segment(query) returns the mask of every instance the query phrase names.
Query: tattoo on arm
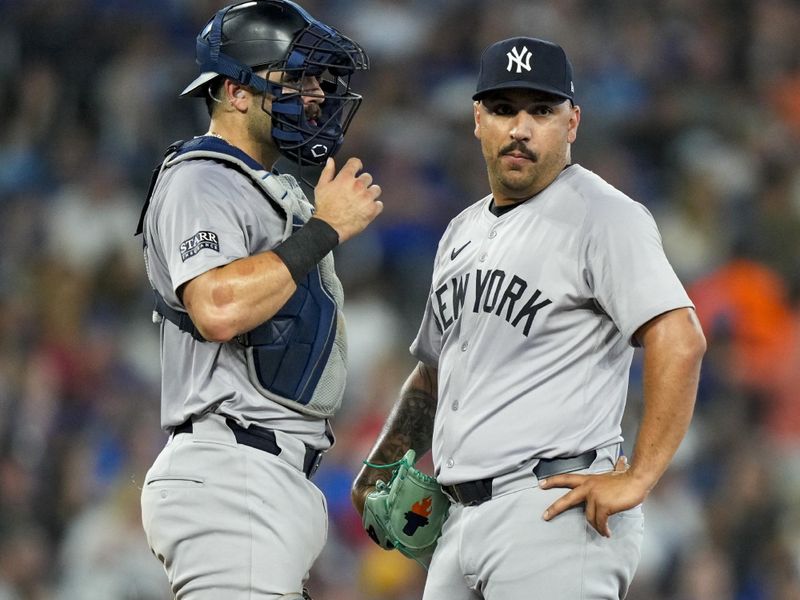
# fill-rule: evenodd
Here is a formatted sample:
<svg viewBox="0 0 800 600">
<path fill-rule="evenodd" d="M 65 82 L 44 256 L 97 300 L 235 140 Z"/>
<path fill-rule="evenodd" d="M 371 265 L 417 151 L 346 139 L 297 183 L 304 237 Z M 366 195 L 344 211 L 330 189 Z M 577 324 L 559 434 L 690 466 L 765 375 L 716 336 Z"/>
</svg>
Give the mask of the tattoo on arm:
<svg viewBox="0 0 800 600">
<path fill-rule="evenodd" d="M 438 391 L 437 375 L 436 370 L 420 362 L 404 384 L 399 399 L 392 410 L 376 443 L 367 460 L 374 464 L 387 464 L 399 460 L 409 448 L 413 448 L 419 458 L 431 448 L 434 417 L 436 410 Z M 358 484 L 362 486 L 372 486 L 380 479 L 387 479 L 387 473 L 382 470 L 369 468 L 365 466 L 359 475 Z"/>
</svg>

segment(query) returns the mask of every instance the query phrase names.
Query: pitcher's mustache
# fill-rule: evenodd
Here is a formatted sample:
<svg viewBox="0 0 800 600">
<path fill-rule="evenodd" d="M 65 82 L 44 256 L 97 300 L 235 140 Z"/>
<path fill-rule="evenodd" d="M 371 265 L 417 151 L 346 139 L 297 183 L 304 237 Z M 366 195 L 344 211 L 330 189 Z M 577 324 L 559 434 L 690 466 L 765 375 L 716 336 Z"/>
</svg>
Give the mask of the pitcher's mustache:
<svg viewBox="0 0 800 600">
<path fill-rule="evenodd" d="M 524 143 L 519 141 L 514 141 L 500 149 L 500 155 L 506 155 L 516 151 L 522 154 L 527 158 L 535 162 L 538 158 L 536 154 L 526 147 Z"/>
</svg>

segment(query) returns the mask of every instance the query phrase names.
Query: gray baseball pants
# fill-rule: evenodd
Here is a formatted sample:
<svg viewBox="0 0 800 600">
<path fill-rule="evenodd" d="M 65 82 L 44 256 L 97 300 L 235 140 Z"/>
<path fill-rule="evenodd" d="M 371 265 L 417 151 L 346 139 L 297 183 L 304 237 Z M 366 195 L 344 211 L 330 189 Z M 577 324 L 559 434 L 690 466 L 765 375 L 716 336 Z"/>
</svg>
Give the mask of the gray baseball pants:
<svg viewBox="0 0 800 600">
<path fill-rule="evenodd" d="M 570 490 L 566 489 L 540 490 L 535 477 L 531 474 L 522 479 L 515 477 L 510 489 L 477 506 L 452 505 L 430 565 L 423 600 L 619 600 L 625 597 L 640 558 L 644 520 L 641 506 L 612 516 L 609 521 L 612 538 L 601 537 L 586 521 L 583 506 L 570 509 L 547 523 L 542 518 L 545 508 Z M 576 473 L 596 473 L 611 470 L 616 456 L 601 449 L 591 468 Z"/>
<path fill-rule="evenodd" d="M 327 512 L 323 493 L 302 473 L 288 448 L 285 459 L 236 442 L 233 433 L 220 415 L 207 415 L 193 424 L 193 433 L 173 436 L 147 473 L 141 497 L 143 526 L 152 551 L 162 561 L 176 600 L 275 600 L 291 593 L 299 593 L 314 561 L 321 552 L 327 538 Z"/>
</svg>

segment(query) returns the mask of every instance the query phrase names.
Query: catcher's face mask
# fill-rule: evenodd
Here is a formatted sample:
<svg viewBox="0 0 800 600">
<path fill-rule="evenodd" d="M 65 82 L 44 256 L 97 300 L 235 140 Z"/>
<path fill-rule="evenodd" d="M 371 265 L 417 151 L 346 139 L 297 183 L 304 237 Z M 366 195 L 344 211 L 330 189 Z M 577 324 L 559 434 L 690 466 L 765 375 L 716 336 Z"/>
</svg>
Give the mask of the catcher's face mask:
<svg viewBox="0 0 800 600">
<path fill-rule="evenodd" d="M 271 107 L 261 105 L 272 117 L 272 136 L 280 153 L 305 165 L 321 165 L 337 151 L 362 98 L 350 89 L 350 80 L 355 71 L 368 69 L 368 58 L 360 46 L 334 29 L 318 21 L 297 5 L 286 0 L 260 0 L 229 6 L 219 11 L 206 26 L 197 38 L 197 57 L 202 73 L 181 95 L 203 95 L 209 81 L 221 74 L 271 98 Z M 304 84 L 310 77 L 319 81 L 319 110 L 307 111 L 302 97 L 314 94 L 304 89 Z M 283 72 L 279 83 L 257 75 L 254 71 L 264 69 Z"/>
<path fill-rule="evenodd" d="M 317 24 L 310 24 L 292 44 L 292 49 L 284 62 L 270 67 L 283 72 L 283 84 L 279 87 L 270 83 L 272 97 L 272 135 L 280 151 L 304 164 L 321 164 L 338 150 L 347 129 L 362 100 L 361 96 L 350 90 L 350 78 L 356 69 L 367 68 L 366 55 L 351 42 L 333 33 L 327 33 Z M 317 112 L 305 110 L 300 84 L 309 78 L 317 79 L 323 97 Z"/>
</svg>

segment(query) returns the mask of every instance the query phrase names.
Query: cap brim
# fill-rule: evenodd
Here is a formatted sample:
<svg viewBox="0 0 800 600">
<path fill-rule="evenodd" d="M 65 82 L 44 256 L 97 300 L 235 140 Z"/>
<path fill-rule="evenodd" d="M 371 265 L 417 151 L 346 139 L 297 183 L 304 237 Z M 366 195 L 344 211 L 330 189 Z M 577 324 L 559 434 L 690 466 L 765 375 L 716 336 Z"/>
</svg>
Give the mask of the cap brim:
<svg viewBox="0 0 800 600">
<path fill-rule="evenodd" d="M 204 72 L 193 81 L 181 92 L 180 97 L 190 96 L 195 97 L 201 97 L 205 96 L 206 90 L 206 85 L 215 78 L 219 76 L 219 74 L 215 72 Z"/>
<path fill-rule="evenodd" d="M 477 101 L 494 91 L 513 89 L 528 89 L 548 93 L 569 100 L 573 100 L 573 96 L 567 94 L 561 90 L 548 86 L 522 80 L 518 81 L 512 81 L 504 82 L 476 92 L 471 98 Z"/>
</svg>

